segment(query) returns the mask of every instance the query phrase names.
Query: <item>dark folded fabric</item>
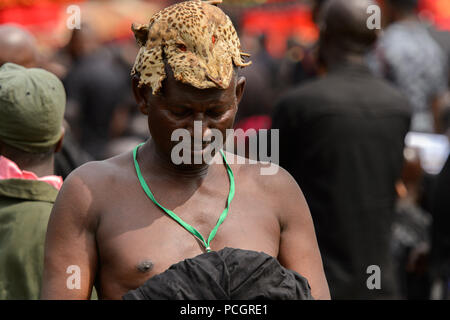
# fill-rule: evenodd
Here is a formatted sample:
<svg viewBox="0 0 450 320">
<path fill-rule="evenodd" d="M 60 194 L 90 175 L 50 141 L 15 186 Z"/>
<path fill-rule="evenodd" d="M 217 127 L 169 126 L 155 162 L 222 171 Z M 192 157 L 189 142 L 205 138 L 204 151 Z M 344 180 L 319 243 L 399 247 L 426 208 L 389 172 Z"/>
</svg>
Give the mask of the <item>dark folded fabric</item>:
<svg viewBox="0 0 450 320">
<path fill-rule="evenodd" d="M 149 279 L 140 287 L 127 293 L 123 296 L 124 300 L 265 300 L 312 300 L 311 290 L 307 280 L 296 272 L 285 268 L 274 258 L 264 253 L 239 249 L 225 248 L 221 250 L 202 254 L 194 258 L 185 260 L 173 265 L 164 272 Z"/>
</svg>

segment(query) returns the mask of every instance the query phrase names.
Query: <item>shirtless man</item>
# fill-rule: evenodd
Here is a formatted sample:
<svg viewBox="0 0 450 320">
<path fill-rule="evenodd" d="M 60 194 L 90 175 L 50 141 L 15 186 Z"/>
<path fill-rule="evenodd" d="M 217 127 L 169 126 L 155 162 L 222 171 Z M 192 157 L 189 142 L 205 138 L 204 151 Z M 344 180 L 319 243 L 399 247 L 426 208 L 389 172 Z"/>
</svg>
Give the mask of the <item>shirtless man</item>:
<svg viewBox="0 0 450 320">
<path fill-rule="evenodd" d="M 148 25 L 133 27 L 140 49 L 133 71 L 133 89 L 141 112 L 148 116 L 148 124 L 152 138 L 137 150 L 137 162 L 144 178 L 158 202 L 178 215 L 184 221 L 194 227 L 206 238 L 214 227 L 226 203 L 231 181 L 223 164 L 175 165 L 171 159 L 171 151 L 176 143 L 170 140 L 175 129 L 184 128 L 193 133 L 194 121 L 202 121 L 202 137 L 210 135 L 212 129 L 218 129 L 225 135 L 225 130 L 232 128 L 238 105 L 244 91 L 245 79 L 237 75 L 237 67 L 245 67 L 239 47 L 239 40 L 229 19 L 218 7 L 199 1 L 187 1 L 168 8 L 155 15 Z M 136 289 L 153 276 L 161 273 L 177 262 L 205 253 L 206 247 L 165 213 L 150 200 L 139 183 L 132 153 L 127 153 L 104 161 L 88 163 L 71 174 L 65 182 L 51 214 L 46 241 L 44 278 L 41 299 L 88 299 L 94 284 L 100 299 L 119 299 L 130 290 Z M 314 299 L 330 299 L 329 292 L 309 210 L 301 191 L 291 176 L 281 169 L 273 176 L 260 176 L 261 164 L 230 164 L 235 180 L 235 195 L 228 214 L 210 245 L 211 249 L 217 251 L 227 247 L 263 252 L 279 260 L 284 267 L 297 272 L 308 280 Z M 67 268 L 73 264 L 81 269 L 81 289 L 71 290 L 67 288 Z M 234 156 L 225 152 L 225 158 L 230 159 Z"/>
</svg>

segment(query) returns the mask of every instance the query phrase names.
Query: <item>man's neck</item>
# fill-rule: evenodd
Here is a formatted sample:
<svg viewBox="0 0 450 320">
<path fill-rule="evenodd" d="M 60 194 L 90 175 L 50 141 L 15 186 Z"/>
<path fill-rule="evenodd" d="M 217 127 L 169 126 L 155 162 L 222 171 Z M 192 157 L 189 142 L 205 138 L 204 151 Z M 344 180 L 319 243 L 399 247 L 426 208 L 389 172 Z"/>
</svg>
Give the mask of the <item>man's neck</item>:
<svg viewBox="0 0 450 320">
<path fill-rule="evenodd" d="M 175 179 L 191 179 L 195 180 L 205 178 L 208 174 L 210 166 L 208 164 L 194 165 L 175 165 L 171 160 L 171 159 L 164 155 L 155 144 L 153 140 L 149 140 L 146 144 L 141 147 L 139 152 L 141 156 L 139 157 L 141 165 L 146 169 L 155 172 L 159 172 Z"/>
<path fill-rule="evenodd" d="M 52 175 L 54 175 L 54 157 L 50 157 L 52 158 L 39 164 L 29 165 L 24 164 L 19 161 L 14 161 L 14 159 L 10 159 L 15 162 L 20 169 L 32 172 L 38 176 L 38 177 L 42 177 Z"/>
<path fill-rule="evenodd" d="M 33 172 L 36 176 L 41 177 L 47 176 L 54 175 L 54 153 L 42 155 L 43 154 L 33 154 L 22 151 L 11 146 L 7 146 L 0 141 L 0 155 L 12 161 L 22 170 Z"/>
<path fill-rule="evenodd" d="M 363 55 L 355 54 L 347 54 L 347 55 L 340 57 L 334 58 L 330 58 L 327 62 L 327 72 L 330 72 L 347 66 L 363 67 L 367 66 L 366 65 L 365 57 Z"/>
</svg>

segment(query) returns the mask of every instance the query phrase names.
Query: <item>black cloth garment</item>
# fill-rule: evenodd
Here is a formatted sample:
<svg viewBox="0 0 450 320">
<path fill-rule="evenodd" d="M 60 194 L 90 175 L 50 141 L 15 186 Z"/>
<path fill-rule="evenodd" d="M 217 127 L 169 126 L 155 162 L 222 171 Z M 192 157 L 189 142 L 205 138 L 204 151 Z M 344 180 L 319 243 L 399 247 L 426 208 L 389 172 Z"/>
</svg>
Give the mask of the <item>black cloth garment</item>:
<svg viewBox="0 0 450 320">
<path fill-rule="evenodd" d="M 450 156 L 437 179 L 433 199 L 432 213 L 433 219 L 431 236 L 432 240 L 431 251 L 431 256 L 432 276 L 435 278 L 444 278 L 450 281 L 450 195 Z"/>
<path fill-rule="evenodd" d="M 280 165 L 294 177 L 304 193 L 312 215 L 332 299 L 386 299 L 394 297 L 394 270 L 390 253 L 391 227 L 396 196 L 395 183 L 400 176 L 403 160 L 404 139 L 410 124 L 410 108 L 405 97 L 385 81 L 374 77 L 366 66 L 345 64 L 331 70 L 326 76 L 303 85 L 290 92 L 279 101 L 274 114 L 272 128 L 280 130 Z M 380 266 L 381 273 L 381 290 L 369 290 L 367 286 L 367 268 L 372 265 Z"/>
<path fill-rule="evenodd" d="M 147 280 L 142 286 L 123 295 L 123 300 L 263 300 L 267 299 L 274 300 L 292 300 L 297 299 L 312 300 L 310 288 L 306 279 L 295 272 L 282 267 L 276 259 L 264 253 L 239 249 L 225 248 L 221 250 L 202 254 L 191 259 L 187 259 L 171 266 L 168 270 Z"/>
</svg>

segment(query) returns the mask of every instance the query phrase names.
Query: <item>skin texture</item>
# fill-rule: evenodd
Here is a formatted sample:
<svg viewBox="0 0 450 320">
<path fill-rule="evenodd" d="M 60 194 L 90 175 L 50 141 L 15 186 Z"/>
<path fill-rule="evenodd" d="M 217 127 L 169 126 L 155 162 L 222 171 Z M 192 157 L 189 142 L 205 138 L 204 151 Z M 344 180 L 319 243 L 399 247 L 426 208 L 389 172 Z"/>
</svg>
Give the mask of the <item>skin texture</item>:
<svg viewBox="0 0 450 320">
<path fill-rule="evenodd" d="M 41 299 L 89 299 L 94 282 L 100 299 L 120 299 L 123 294 L 142 285 L 149 278 L 164 271 L 173 264 L 205 252 L 203 247 L 193 236 L 155 206 L 143 191 L 137 180 L 131 152 L 100 162 L 93 162 L 80 167 L 68 177 L 57 199 L 50 218 L 45 249 L 45 264 Z M 213 128 L 223 131 L 232 127 L 238 104 L 243 94 L 245 79 L 234 77 L 228 89 L 199 89 L 177 82 L 170 71 L 163 85 L 163 96 L 152 96 L 148 88 L 137 88 L 139 79 L 133 79 L 134 92 L 141 111 L 148 116 L 149 128 L 153 138 L 140 148 L 137 157 L 143 175 L 157 200 L 199 231 L 206 238 L 225 206 L 229 190 L 229 181 L 225 166 L 220 164 L 187 166 L 174 166 L 170 160 L 170 135 L 176 127 L 192 130 L 194 120 L 202 120 L 204 136 Z M 297 271 L 308 279 L 315 299 L 329 299 L 329 292 L 309 210 L 300 189 L 289 174 L 281 168 L 275 176 L 260 176 L 261 165 L 231 164 L 236 182 L 236 193 L 229 214 L 211 244 L 213 250 L 231 247 L 264 252 L 278 259 L 285 267 Z M 66 286 L 68 275 L 66 271 L 69 265 L 78 265 L 81 270 L 81 290 L 69 290 Z"/>
<path fill-rule="evenodd" d="M 2 25 L 0 28 L 0 49 L 0 66 L 7 62 L 11 62 L 29 68 L 37 66 L 37 53 L 35 41 L 33 36 L 25 30 L 12 25 Z"/>
</svg>

